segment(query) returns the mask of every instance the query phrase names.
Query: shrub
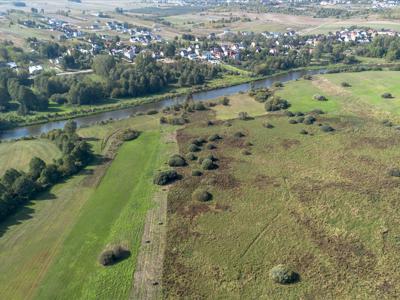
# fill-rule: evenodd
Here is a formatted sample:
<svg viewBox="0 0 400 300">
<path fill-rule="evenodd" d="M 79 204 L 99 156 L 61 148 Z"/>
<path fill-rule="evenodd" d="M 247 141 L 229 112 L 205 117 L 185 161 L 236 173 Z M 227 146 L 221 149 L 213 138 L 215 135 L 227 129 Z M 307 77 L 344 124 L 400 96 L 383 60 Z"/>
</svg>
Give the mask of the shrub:
<svg viewBox="0 0 400 300">
<path fill-rule="evenodd" d="M 274 82 L 272 86 L 276 88 L 283 87 L 283 83 L 279 81 L 275 82 Z"/>
<path fill-rule="evenodd" d="M 158 114 L 158 111 L 156 110 L 149 110 L 148 112 L 147 110 L 147 115 L 153 115 Z"/>
<path fill-rule="evenodd" d="M 233 137 L 234 136 L 236 138 L 240 138 L 245 136 L 245 134 L 239 131 L 239 132 L 234 133 Z"/>
<path fill-rule="evenodd" d="M 207 158 L 203 160 L 201 164 L 203 169 L 206 170 L 212 170 L 217 168 L 217 165 L 210 159 Z"/>
<path fill-rule="evenodd" d="M 295 115 L 293 112 L 289 111 L 287 111 L 286 114 L 288 117 L 294 117 Z"/>
<path fill-rule="evenodd" d="M 272 98 L 265 102 L 265 110 L 270 112 L 275 111 L 286 109 L 290 107 L 290 103 L 288 101 L 277 96 L 272 97 Z"/>
<path fill-rule="evenodd" d="M 274 129 L 274 125 L 271 124 L 267 122 L 262 125 L 266 128 L 272 129 L 273 127 Z"/>
<path fill-rule="evenodd" d="M 309 132 L 304 129 L 302 129 L 301 131 L 300 129 L 300 134 L 307 135 L 308 133 Z"/>
<path fill-rule="evenodd" d="M 313 113 L 318 115 L 323 114 L 324 114 L 324 111 L 320 109 L 315 109 L 313 110 L 309 113 Z"/>
<path fill-rule="evenodd" d="M 392 122 L 388 120 L 384 120 L 383 122 L 382 120 L 382 124 L 387 127 L 392 127 L 393 125 L 393 123 Z"/>
<path fill-rule="evenodd" d="M 154 184 L 161 185 L 166 185 L 178 179 L 179 177 L 178 173 L 174 170 L 165 170 L 167 171 L 162 171 L 157 174 L 156 175 L 153 180 Z"/>
<path fill-rule="evenodd" d="M 400 169 L 396 168 L 389 170 L 389 172 L 388 172 L 390 176 L 396 177 L 400 177 Z"/>
<path fill-rule="evenodd" d="M 230 101 L 231 100 L 227 97 L 223 97 L 220 101 L 221 104 L 225 106 L 228 106 Z"/>
<path fill-rule="evenodd" d="M 300 117 L 295 120 L 299 123 L 303 123 L 305 119 L 304 117 Z"/>
<path fill-rule="evenodd" d="M 196 110 L 201 111 L 206 110 L 206 108 L 204 104 L 201 102 L 199 101 L 195 103 L 194 108 Z"/>
<path fill-rule="evenodd" d="M 335 130 L 334 128 L 328 125 L 323 125 L 320 127 L 323 132 L 331 132 Z"/>
<path fill-rule="evenodd" d="M 298 274 L 294 272 L 286 266 L 281 264 L 274 267 L 270 270 L 270 277 L 275 283 L 284 284 L 288 284 L 296 282 L 298 279 Z"/>
<path fill-rule="evenodd" d="M 307 74 L 303 76 L 303 79 L 308 80 L 312 80 L 312 76 L 308 74 Z"/>
<path fill-rule="evenodd" d="M 212 150 L 217 148 L 216 145 L 215 145 L 211 143 L 209 144 L 205 147 L 209 150 Z"/>
<path fill-rule="evenodd" d="M 218 161 L 218 158 L 213 155 L 214 154 L 209 154 L 209 156 L 208 154 L 206 158 L 212 160 L 214 163 L 214 161 Z"/>
<path fill-rule="evenodd" d="M 349 83 L 345 82 L 341 82 L 341 86 L 344 87 L 351 87 L 351 85 Z"/>
<path fill-rule="evenodd" d="M 136 139 L 140 134 L 141 133 L 137 131 L 132 129 L 126 129 L 119 134 L 118 138 L 123 141 L 130 141 Z"/>
<path fill-rule="evenodd" d="M 297 124 L 298 123 L 297 120 L 294 119 L 290 119 L 289 122 L 289 124 Z"/>
<path fill-rule="evenodd" d="M 212 194 L 210 193 L 204 189 L 198 189 L 194 191 L 192 195 L 192 199 L 197 201 L 206 202 L 212 200 Z"/>
<path fill-rule="evenodd" d="M 211 142 L 221 139 L 221 138 L 218 134 L 214 134 L 208 137 L 208 141 L 212 141 Z"/>
<path fill-rule="evenodd" d="M 121 260 L 126 258 L 130 255 L 130 251 L 122 246 L 120 245 L 115 245 L 108 249 L 103 251 L 100 255 L 99 259 L 99 263 L 104 266 L 109 266 L 114 264 Z"/>
<path fill-rule="evenodd" d="M 252 154 L 251 153 L 250 151 L 245 149 L 245 150 L 242 151 L 242 154 L 247 156 Z"/>
<path fill-rule="evenodd" d="M 202 176 L 203 173 L 199 170 L 193 170 L 192 172 L 192 176 L 197 176 L 195 177 Z"/>
<path fill-rule="evenodd" d="M 303 116 L 304 116 L 304 113 L 302 112 L 297 112 L 296 111 L 295 116 L 300 116 L 298 117 Z"/>
<path fill-rule="evenodd" d="M 249 147 L 254 145 L 250 142 L 246 142 L 245 145 L 245 146 Z"/>
<path fill-rule="evenodd" d="M 316 118 L 314 116 L 310 115 L 309 115 L 305 117 L 303 121 L 304 124 L 308 125 L 312 125 L 316 120 Z"/>
<path fill-rule="evenodd" d="M 180 167 L 185 166 L 187 165 L 186 160 L 180 155 L 176 154 L 169 158 L 168 165 L 171 167 Z"/>
<path fill-rule="evenodd" d="M 387 99 L 393 98 L 392 94 L 387 92 L 386 92 L 382 94 L 381 97 Z"/>
<path fill-rule="evenodd" d="M 187 159 L 191 161 L 197 160 L 197 156 L 192 153 L 190 153 L 187 155 Z"/>
<path fill-rule="evenodd" d="M 201 148 L 195 144 L 193 144 L 189 145 L 189 149 L 188 147 L 189 152 L 197 152 L 201 151 Z"/>
<path fill-rule="evenodd" d="M 239 112 L 239 113 L 238 115 L 240 120 L 248 120 L 252 119 L 248 114 L 247 112 Z"/>
<path fill-rule="evenodd" d="M 327 101 L 328 99 L 326 97 L 322 95 L 317 94 L 313 96 L 314 99 L 318 101 Z"/>
</svg>

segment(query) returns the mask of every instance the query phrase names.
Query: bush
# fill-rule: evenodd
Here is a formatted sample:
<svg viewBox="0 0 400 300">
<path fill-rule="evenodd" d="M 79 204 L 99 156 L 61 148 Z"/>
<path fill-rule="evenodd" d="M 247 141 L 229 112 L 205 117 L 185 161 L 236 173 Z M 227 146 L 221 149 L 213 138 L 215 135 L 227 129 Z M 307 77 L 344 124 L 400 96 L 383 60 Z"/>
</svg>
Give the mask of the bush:
<svg viewBox="0 0 400 300">
<path fill-rule="evenodd" d="M 326 101 L 328 100 L 325 96 L 317 94 L 318 95 L 314 95 L 313 98 L 318 101 Z"/>
<path fill-rule="evenodd" d="M 282 110 L 290 107 L 290 103 L 288 101 L 277 96 L 275 96 L 265 102 L 265 110 L 269 112 Z"/>
<path fill-rule="evenodd" d="M 176 154 L 169 158 L 168 165 L 171 167 L 182 167 L 187 165 L 186 160 L 180 155 Z"/>
<path fill-rule="evenodd" d="M 221 104 L 225 106 L 228 106 L 230 101 L 231 100 L 227 97 L 223 97 L 220 101 Z"/>
<path fill-rule="evenodd" d="M 334 128 L 328 125 L 323 125 L 320 127 L 323 132 L 331 132 L 335 130 Z"/>
<path fill-rule="evenodd" d="M 245 136 L 245 134 L 239 131 L 239 132 L 234 133 L 233 137 L 234 136 L 236 138 L 240 138 Z"/>
<path fill-rule="evenodd" d="M 388 99 L 393 98 L 392 94 L 387 92 L 384 93 L 380 96 L 385 99 Z"/>
<path fill-rule="evenodd" d="M 304 75 L 303 78 L 303 79 L 308 80 L 312 80 L 312 76 L 307 74 L 308 75 Z"/>
<path fill-rule="evenodd" d="M 119 139 L 123 141 L 130 141 L 136 139 L 140 134 L 141 133 L 137 131 L 132 129 L 127 129 L 125 130 L 119 134 Z"/>
<path fill-rule="evenodd" d="M 178 173 L 174 170 L 169 170 L 165 171 L 162 171 L 157 174 L 154 178 L 153 180 L 154 184 L 161 185 L 166 185 L 178 179 L 179 177 Z"/>
<path fill-rule="evenodd" d="M 289 122 L 289 124 L 297 124 L 298 123 L 297 120 L 294 119 L 290 119 Z"/>
<path fill-rule="evenodd" d="M 207 158 L 203 160 L 201 164 L 203 169 L 206 170 L 212 170 L 217 168 L 217 165 L 210 159 Z"/>
<path fill-rule="evenodd" d="M 342 82 L 341 85 L 343 87 L 351 87 L 351 85 L 350 84 L 346 82 Z"/>
<path fill-rule="evenodd" d="M 158 111 L 156 110 L 149 110 L 149 112 L 148 110 L 146 114 L 149 115 L 153 115 L 158 114 Z"/>
<path fill-rule="evenodd" d="M 274 125 L 271 124 L 267 122 L 262 125 L 266 128 L 272 129 L 273 127 L 274 129 Z"/>
<path fill-rule="evenodd" d="M 275 283 L 284 284 L 288 284 L 296 282 L 298 279 L 298 274 L 294 272 L 286 266 L 281 264 L 274 267 L 270 270 L 270 277 Z"/>
<path fill-rule="evenodd" d="M 197 160 L 197 156 L 192 153 L 189 153 L 187 156 L 187 158 L 188 160 L 193 161 Z"/>
<path fill-rule="evenodd" d="M 212 200 L 212 194 L 210 193 L 204 189 L 198 189 L 194 191 L 192 195 L 192 199 L 197 201 L 206 202 Z"/>
<path fill-rule="evenodd" d="M 320 109 L 315 109 L 313 110 L 309 113 L 313 113 L 319 115 L 324 114 L 324 111 Z"/>
<path fill-rule="evenodd" d="M 400 177 L 400 169 L 396 168 L 389 170 L 389 172 L 388 172 L 390 176 L 396 177 Z"/>
<path fill-rule="evenodd" d="M 293 112 L 289 111 L 287 111 L 286 114 L 288 117 L 294 117 L 295 115 Z"/>
<path fill-rule="evenodd" d="M 239 112 L 238 116 L 240 120 L 244 120 L 244 121 L 252 119 L 248 114 L 247 112 Z"/>
<path fill-rule="evenodd" d="M 298 117 L 304 116 L 304 113 L 302 112 L 297 112 L 296 111 L 295 116 L 300 116 Z"/>
<path fill-rule="evenodd" d="M 208 150 L 212 150 L 217 148 L 216 145 L 209 143 L 211 144 L 209 144 L 206 146 Z"/>
<path fill-rule="evenodd" d="M 195 144 L 193 144 L 189 145 L 189 149 L 188 147 L 189 152 L 197 152 L 201 151 L 201 148 Z"/>
<path fill-rule="evenodd" d="M 312 125 L 316 120 L 316 118 L 314 116 L 310 115 L 309 115 L 305 117 L 303 121 L 304 124 L 308 125 Z"/>
<path fill-rule="evenodd" d="M 307 135 L 308 133 L 309 132 L 304 129 L 303 128 L 300 132 L 300 134 Z"/>
<path fill-rule="evenodd" d="M 252 154 L 251 153 L 249 150 L 244 150 L 243 149 L 242 154 L 247 156 Z"/>
<path fill-rule="evenodd" d="M 250 142 L 246 142 L 244 145 L 247 147 L 250 147 L 254 145 Z"/>
<path fill-rule="evenodd" d="M 213 142 L 222 138 L 217 134 L 214 134 L 208 137 L 208 141 Z"/>
<path fill-rule="evenodd" d="M 276 88 L 283 87 L 283 83 L 279 81 L 275 82 L 271 85 Z"/>
<path fill-rule="evenodd" d="M 203 173 L 199 170 L 193 170 L 192 172 L 192 176 L 198 176 L 196 177 L 201 176 L 202 176 Z"/>
<path fill-rule="evenodd" d="M 388 120 L 384 120 L 383 122 L 382 120 L 382 124 L 387 127 L 392 127 L 393 125 L 393 123 L 392 122 Z"/>
<path fill-rule="evenodd" d="M 109 249 L 103 251 L 100 255 L 99 259 L 99 263 L 104 266 L 109 266 L 114 264 L 121 260 L 126 258 L 130 255 L 130 251 L 120 245 L 116 245 L 114 246 L 113 246 Z"/>
<path fill-rule="evenodd" d="M 206 159 L 209 159 L 213 161 L 213 162 L 218 161 L 218 158 L 213 155 L 214 154 L 211 154 L 207 155 Z"/>
<path fill-rule="evenodd" d="M 206 110 L 206 108 L 202 102 L 199 101 L 195 103 L 194 108 L 196 110 L 201 111 Z"/>
<path fill-rule="evenodd" d="M 300 117 L 295 120 L 299 123 L 303 123 L 305 119 L 304 117 Z"/>
</svg>

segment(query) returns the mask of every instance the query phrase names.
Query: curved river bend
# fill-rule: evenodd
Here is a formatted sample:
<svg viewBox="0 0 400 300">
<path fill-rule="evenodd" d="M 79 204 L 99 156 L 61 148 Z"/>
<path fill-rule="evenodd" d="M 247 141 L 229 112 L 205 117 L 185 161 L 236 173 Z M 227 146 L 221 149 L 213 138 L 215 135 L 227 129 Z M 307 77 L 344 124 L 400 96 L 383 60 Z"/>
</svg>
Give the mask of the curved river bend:
<svg viewBox="0 0 400 300">
<path fill-rule="evenodd" d="M 326 69 L 321 69 L 319 70 L 308 70 L 294 71 L 283 74 L 277 75 L 258 81 L 251 83 L 242 84 L 193 94 L 193 99 L 196 101 L 202 101 L 209 100 L 220 97 L 232 95 L 241 92 L 247 92 L 253 85 L 255 88 L 270 87 L 275 81 L 286 82 L 298 79 L 305 75 L 312 75 L 326 73 Z M 181 97 L 170 98 L 154 103 L 149 103 L 118 110 L 100 113 L 93 115 L 75 118 L 78 126 L 87 126 L 95 123 L 112 119 L 117 120 L 127 118 L 136 113 L 141 112 L 145 113 L 150 110 L 160 110 L 171 105 L 185 101 L 185 97 L 181 96 Z M 4 140 L 17 139 L 32 136 L 37 136 L 55 129 L 63 128 L 67 120 L 62 120 L 60 121 L 54 121 L 42 124 L 15 128 L 0 132 L 0 140 Z"/>
</svg>

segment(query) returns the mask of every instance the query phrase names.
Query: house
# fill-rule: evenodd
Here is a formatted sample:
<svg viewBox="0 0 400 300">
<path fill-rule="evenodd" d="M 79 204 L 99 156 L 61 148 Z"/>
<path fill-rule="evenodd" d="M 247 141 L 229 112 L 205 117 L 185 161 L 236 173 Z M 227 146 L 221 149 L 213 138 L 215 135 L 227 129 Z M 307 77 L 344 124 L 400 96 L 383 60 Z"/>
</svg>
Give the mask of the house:
<svg viewBox="0 0 400 300">
<path fill-rule="evenodd" d="M 37 65 L 33 66 L 29 66 L 29 74 L 34 75 L 40 73 L 43 69 L 44 68 L 40 65 Z"/>
<path fill-rule="evenodd" d="M 132 61 L 135 58 L 136 54 L 136 49 L 135 47 L 131 47 L 125 51 L 123 55 L 128 59 Z"/>
</svg>

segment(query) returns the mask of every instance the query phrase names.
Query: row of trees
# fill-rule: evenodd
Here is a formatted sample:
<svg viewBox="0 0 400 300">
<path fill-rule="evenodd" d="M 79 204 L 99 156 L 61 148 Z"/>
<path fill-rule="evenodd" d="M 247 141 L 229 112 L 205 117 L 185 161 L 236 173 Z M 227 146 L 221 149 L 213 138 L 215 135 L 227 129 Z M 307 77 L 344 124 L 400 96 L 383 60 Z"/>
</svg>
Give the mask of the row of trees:
<svg viewBox="0 0 400 300">
<path fill-rule="evenodd" d="M 20 207 L 33 198 L 40 192 L 50 187 L 63 179 L 76 173 L 87 165 L 92 158 L 92 153 L 89 144 L 82 140 L 76 133 L 76 122 L 70 121 L 65 126 L 64 130 L 56 130 L 49 133 L 47 137 L 55 142 L 62 152 L 62 157 L 47 165 L 41 158 L 33 157 L 30 162 L 28 172 L 24 172 L 11 168 L 6 171 L 0 181 L 0 222 L 16 211 Z"/>
</svg>

